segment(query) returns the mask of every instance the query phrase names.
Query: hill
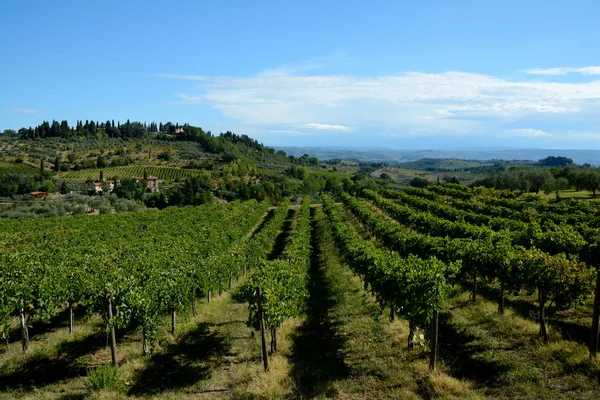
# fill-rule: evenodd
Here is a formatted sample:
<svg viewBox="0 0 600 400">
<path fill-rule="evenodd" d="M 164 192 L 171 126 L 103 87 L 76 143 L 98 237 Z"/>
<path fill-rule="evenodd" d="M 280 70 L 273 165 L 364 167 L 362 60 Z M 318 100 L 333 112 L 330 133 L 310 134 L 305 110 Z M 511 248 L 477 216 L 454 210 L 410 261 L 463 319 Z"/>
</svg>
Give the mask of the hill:
<svg viewBox="0 0 600 400">
<path fill-rule="evenodd" d="M 490 161 L 497 160 L 514 161 L 535 161 L 550 156 L 563 156 L 571 158 L 576 164 L 583 164 L 587 163 L 595 165 L 600 164 L 600 150 L 554 149 L 501 148 L 476 148 L 454 149 L 424 150 L 368 148 L 320 147 L 285 147 L 276 147 L 291 155 L 297 156 L 307 153 L 316 157 L 320 160 L 337 159 L 350 159 L 362 162 L 371 162 L 400 163 L 425 159 L 454 159 Z"/>
</svg>

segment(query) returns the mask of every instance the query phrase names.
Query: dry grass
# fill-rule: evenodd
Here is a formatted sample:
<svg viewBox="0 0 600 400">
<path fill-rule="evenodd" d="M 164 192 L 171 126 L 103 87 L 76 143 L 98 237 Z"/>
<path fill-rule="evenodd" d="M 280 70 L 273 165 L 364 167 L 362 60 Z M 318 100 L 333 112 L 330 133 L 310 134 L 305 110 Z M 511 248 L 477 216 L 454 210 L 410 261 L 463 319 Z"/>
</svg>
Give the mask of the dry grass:
<svg viewBox="0 0 600 400">
<path fill-rule="evenodd" d="M 441 345 L 454 350 L 445 352 L 444 359 L 458 376 L 470 376 L 475 389 L 484 391 L 485 395 L 497 398 L 513 398 L 576 399 L 597 398 L 600 394 L 600 364 L 589 360 L 587 348 L 584 344 L 564 339 L 559 331 L 550 328 L 550 343 L 546 346 L 538 337 L 539 325 L 534 321 L 522 316 L 514 309 L 507 309 L 504 316 L 497 315 L 497 303 L 481 298 L 474 305 L 468 301 L 468 293 L 457 291 L 451 300 L 450 309 L 441 332 L 451 341 Z"/>
</svg>

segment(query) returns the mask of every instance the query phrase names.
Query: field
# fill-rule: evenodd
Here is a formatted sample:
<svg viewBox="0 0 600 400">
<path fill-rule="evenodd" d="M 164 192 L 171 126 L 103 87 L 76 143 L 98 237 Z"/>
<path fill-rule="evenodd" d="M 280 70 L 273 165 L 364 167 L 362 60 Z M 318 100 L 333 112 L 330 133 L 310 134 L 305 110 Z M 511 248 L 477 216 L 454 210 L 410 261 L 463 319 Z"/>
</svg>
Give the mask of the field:
<svg viewBox="0 0 600 400">
<path fill-rule="evenodd" d="M 35 168 L 23 164 L 9 163 L 0 161 L 0 174 L 11 173 L 15 173 L 27 175 L 34 175 L 39 173 L 39 170 Z"/>
<path fill-rule="evenodd" d="M 77 171 L 70 171 L 58 174 L 58 178 L 70 181 L 84 181 L 90 179 L 99 179 L 100 171 L 103 171 L 104 177 L 111 179 L 115 177 L 118 179 L 129 179 L 133 177 L 143 177 L 145 172 L 149 176 L 156 176 L 161 180 L 167 180 L 171 181 L 184 179 L 189 177 L 202 175 L 204 172 L 200 170 L 186 169 L 167 167 L 136 165 L 135 166 L 111 167 L 100 169 L 88 169 Z"/>
<path fill-rule="evenodd" d="M 427 190 L 408 188 L 402 191 L 363 191 L 360 198 L 344 193 L 335 201 L 325 195 L 320 202 L 283 203 L 277 207 L 256 201 L 115 215 L 1 222 L 0 244 L 6 249 L 1 258 L 0 304 L 5 314 L 7 345 L 0 350 L 0 399 L 155 398 L 159 399 L 320 398 L 480 399 L 485 398 L 596 399 L 600 394 L 600 363 L 589 358 L 594 278 L 594 257 L 588 257 L 598 235 L 596 202 L 531 203 L 497 197 L 493 191 L 484 194 L 454 185 L 436 185 Z M 264 372 L 261 354 L 261 318 L 264 322 L 269 368 Z M 432 337 L 439 343 L 435 369 L 430 369 Z M 437 334 L 429 330 L 437 319 Z M 24 330 L 20 315 L 29 321 Z M 530 228 L 544 222 L 539 231 Z M 118 370 L 110 366 L 114 357 Z"/>
</svg>

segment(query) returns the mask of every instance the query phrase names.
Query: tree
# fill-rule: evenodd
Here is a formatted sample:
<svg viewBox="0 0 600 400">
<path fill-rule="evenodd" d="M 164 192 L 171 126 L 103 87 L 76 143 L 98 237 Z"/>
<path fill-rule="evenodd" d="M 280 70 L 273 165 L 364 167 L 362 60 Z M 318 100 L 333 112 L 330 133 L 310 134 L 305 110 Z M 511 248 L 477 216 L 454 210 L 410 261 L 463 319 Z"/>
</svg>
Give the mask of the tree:
<svg viewBox="0 0 600 400">
<path fill-rule="evenodd" d="M 429 182 L 428 180 L 422 177 L 418 176 L 416 176 L 410 181 L 410 185 L 414 187 L 420 188 L 424 188 L 428 186 Z"/>
<path fill-rule="evenodd" d="M 565 167 L 571 164 L 573 164 L 573 160 L 570 158 L 560 156 L 556 157 L 554 156 L 549 156 L 544 159 L 539 159 L 539 164 L 547 166 L 556 166 Z"/>
<path fill-rule="evenodd" d="M 533 190 L 537 195 L 539 192 L 543 187 L 546 182 L 553 178 L 552 174 L 548 171 L 533 171 L 526 174 L 526 179 L 529 181 L 531 190 Z"/>
<path fill-rule="evenodd" d="M 9 129 L 5 129 L 3 132 L 4 137 L 13 138 L 13 137 L 17 137 L 17 132 L 15 130 Z"/>
<path fill-rule="evenodd" d="M 564 190 L 570 189 L 571 185 L 567 178 L 553 178 L 547 180 L 544 184 L 543 191 L 544 189 L 544 193 L 549 194 L 553 192 L 556 194 L 556 198 L 560 200 L 560 193 Z"/>
<path fill-rule="evenodd" d="M 102 181 L 102 194 L 105 195 L 110 194 L 111 190 L 110 183 L 107 181 Z"/>
<path fill-rule="evenodd" d="M 554 190 L 557 199 L 560 198 L 560 193 L 565 190 L 567 190 L 570 188 L 570 184 L 567 178 L 563 177 L 559 177 L 561 178 L 557 178 L 554 182 Z"/>
<path fill-rule="evenodd" d="M 103 182 L 104 180 L 103 172 L 101 169 L 100 172 L 99 178 L 100 182 Z"/>
<path fill-rule="evenodd" d="M 593 169 L 582 172 L 581 182 L 582 180 L 582 186 L 586 189 L 592 192 L 594 199 L 596 196 L 596 192 L 600 187 L 600 171 Z"/>
<path fill-rule="evenodd" d="M 40 175 L 44 175 L 45 166 L 44 165 L 44 159 L 41 159 L 40 164 Z"/>
<path fill-rule="evenodd" d="M 141 199 L 144 192 L 143 186 L 144 185 L 140 183 L 138 184 L 135 179 L 121 179 L 120 184 L 115 186 L 114 193 L 119 197 L 123 197 L 129 199 Z"/>
<path fill-rule="evenodd" d="M 68 187 L 65 181 L 63 181 L 60 187 L 60 193 L 64 195 L 64 194 L 68 194 L 69 190 L 68 191 Z"/>
<path fill-rule="evenodd" d="M 54 164 L 54 172 L 59 172 L 61 164 L 61 160 L 59 156 L 58 155 L 55 157 Z"/>
<path fill-rule="evenodd" d="M 98 169 L 99 168 L 103 168 L 107 167 L 107 163 L 105 158 L 102 156 L 98 156 L 96 163 Z"/>
</svg>

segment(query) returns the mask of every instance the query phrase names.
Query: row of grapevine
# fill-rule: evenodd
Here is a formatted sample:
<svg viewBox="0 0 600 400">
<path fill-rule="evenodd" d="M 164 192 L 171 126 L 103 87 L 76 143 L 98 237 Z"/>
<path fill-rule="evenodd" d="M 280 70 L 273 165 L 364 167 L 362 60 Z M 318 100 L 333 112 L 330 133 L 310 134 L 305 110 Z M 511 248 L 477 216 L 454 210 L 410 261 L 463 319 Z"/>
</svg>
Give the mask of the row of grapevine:
<svg viewBox="0 0 600 400">
<path fill-rule="evenodd" d="M 385 191 L 384 196 L 394 198 L 408 205 L 416 210 L 429 213 L 433 216 L 461 224 L 478 225 L 490 231 L 498 231 L 505 230 L 510 231 L 511 242 L 528 248 L 535 247 L 552 254 L 562 253 L 579 256 L 586 248 L 587 243 L 582 236 L 573 226 L 563 223 L 558 225 L 551 221 L 525 223 L 505 218 L 495 217 L 471 211 L 458 210 L 453 207 L 434 201 L 425 199 L 419 196 L 407 194 L 399 191 Z M 367 193 L 371 198 L 376 199 L 372 192 Z"/>
<path fill-rule="evenodd" d="M 404 256 L 394 251 L 388 251 L 377 248 L 373 243 L 365 239 L 348 227 L 338 209 L 329 197 L 323 196 L 323 202 L 324 210 L 328 218 L 334 238 L 339 247 L 344 258 L 354 271 L 361 275 L 365 283 L 375 294 L 381 306 L 389 305 L 393 312 L 409 321 L 410 330 L 408 346 L 412 346 L 414 333 L 417 327 L 427 325 L 441 308 L 449 287 L 448 281 L 458 272 L 459 263 L 445 263 L 434 257 L 424 259 L 411 254 Z"/>
<path fill-rule="evenodd" d="M 133 177 L 143 177 L 145 174 L 149 176 L 156 176 L 162 180 L 180 180 L 190 177 L 202 175 L 205 171 L 199 170 L 168 167 L 152 166 L 137 165 L 133 166 L 111 167 L 100 169 L 85 169 L 77 171 L 70 171 L 59 174 L 59 178 L 67 180 L 77 180 L 98 179 L 102 170 L 104 178 L 130 179 Z"/>
<path fill-rule="evenodd" d="M 413 192 L 397 191 L 388 190 L 381 193 L 387 198 L 391 198 L 397 200 L 401 203 L 406 204 L 421 211 L 428 212 L 445 219 L 456 221 L 464 221 L 470 224 L 477 225 L 485 225 L 495 230 L 508 229 L 512 231 L 521 231 L 525 229 L 525 224 L 517 220 L 507 218 L 492 216 L 486 214 L 463 210 L 443 204 L 438 199 L 425 199 Z"/>
<path fill-rule="evenodd" d="M 564 255 L 552 256 L 536 248 L 527 249 L 521 246 L 513 246 L 506 232 L 494 233 L 484 238 L 475 239 L 439 237 L 411 232 L 399 224 L 387 220 L 353 197 L 343 193 L 342 201 L 359 220 L 386 245 L 404 255 L 434 255 L 445 261 L 461 261 L 461 274 L 471 276 L 473 280 L 473 300 L 477 289 L 477 279 L 496 280 L 500 283 L 499 312 L 503 312 L 504 290 L 517 291 L 523 289 L 531 291 L 537 290 L 540 295 L 540 335 L 547 339 L 545 325 L 544 311 L 547 303 L 551 301 L 561 304 L 569 304 L 580 303 L 590 292 L 593 276 L 588 268 L 581 263 L 568 259 Z"/>
<path fill-rule="evenodd" d="M 519 212 L 523 215 L 529 214 L 533 219 L 546 219 L 550 217 L 556 222 L 568 222 L 572 223 L 585 221 L 589 219 L 589 214 L 596 211 L 594 206 L 588 202 L 583 202 L 572 199 L 554 203 L 544 203 L 536 201 L 529 201 L 530 199 L 525 196 L 526 201 L 520 199 L 510 198 L 501 198 L 497 197 L 501 192 L 491 189 L 476 188 L 472 190 L 465 186 L 452 184 L 436 185 L 429 187 L 428 189 L 440 195 L 446 196 L 465 201 L 471 201 L 476 200 L 486 204 Z M 514 218 L 525 221 L 530 217 L 526 216 L 523 218 Z"/>
<path fill-rule="evenodd" d="M 239 271 L 239 258 L 244 255 L 234 253 L 233 249 L 251 249 L 240 244 L 247 240 L 247 234 L 261 219 L 270 204 L 252 201 L 244 203 L 231 203 L 227 205 L 209 205 L 114 216 L 80 217 L 35 221 L 3 222 L 0 243 L 5 250 L 0 255 L 0 322 L 7 329 L 10 315 L 18 315 L 21 320 L 24 351 L 28 348 L 27 320 L 37 315 L 43 320 L 49 320 L 66 302 L 70 310 L 76 302 L 104 316 L 108 329 L 125 326 L 142 326 L 144 340 L 143 347 L 144 353 L 151 346 L 161 317 L 168 313 L 172 314 L 172 330 L 175 330 L 175 314 L 194 303 L 196 290 L 209 293 L 213 289 L 223 289 Z M 116 353 L 112 361 L 116 364 Z"/>
<path fill-rule="evenodd" d="M 249 315 L 247 324 L 257 329 L 261 329 L 261 334 L 264 335 L 264 330 L 269 329 L 271 333 L 271 351 L 277 351 L 276 331 L 286 319 L 298 316 L 304 308 L 308 294 L 307 285 L 311 254 L 310 198 L 305 197 L 296 213 L 294 228 L 287 240 L 285 247 L 281 255 L 277 260 L 263 261 L 251 276 L 245 286 L 245 296 L 249 304 Z M 266 362 L 266 348 L 263 352 Z"/>
</svg>

